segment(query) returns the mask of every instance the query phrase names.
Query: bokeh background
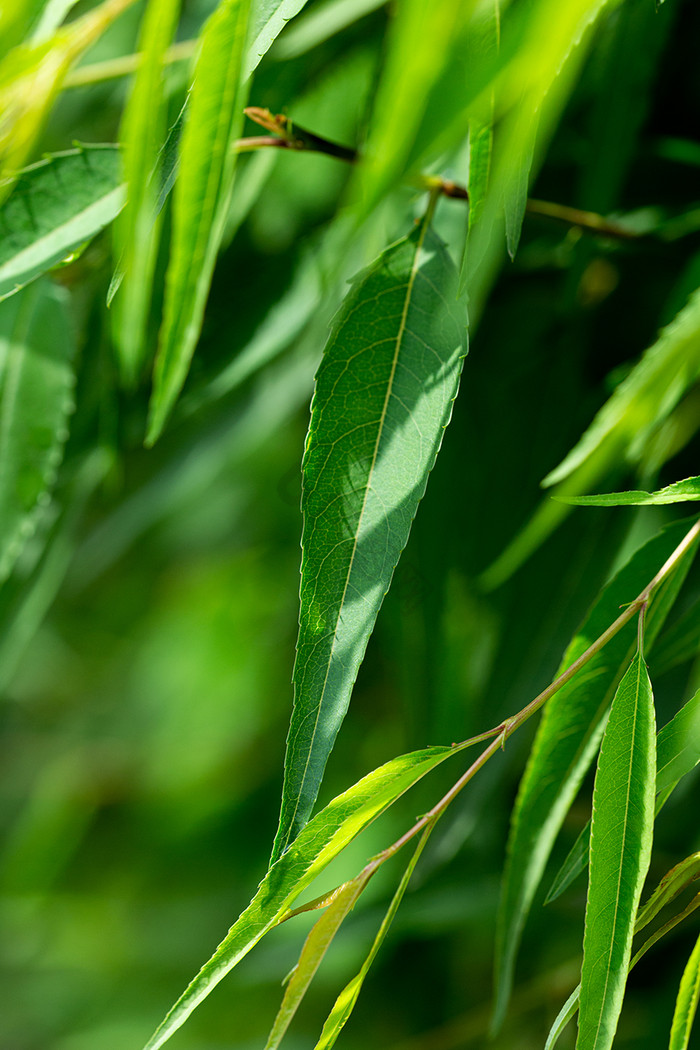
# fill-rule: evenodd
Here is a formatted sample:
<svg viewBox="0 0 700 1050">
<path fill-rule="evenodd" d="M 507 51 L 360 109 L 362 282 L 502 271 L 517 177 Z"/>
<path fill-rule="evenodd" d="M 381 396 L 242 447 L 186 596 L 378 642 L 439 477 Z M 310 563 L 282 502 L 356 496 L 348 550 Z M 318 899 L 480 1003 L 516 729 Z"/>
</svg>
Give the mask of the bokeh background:
<svg viewBox="0 0 700 1050">
<path fill-rule="evenodd" d="M 42 526 L 53 542 L 27 550 L 19 570 L 33 585 L 0 590 L 2 900 L 0 1047 L 4 1050 L 134 1050 L 142 1044 L 252 895 L 265 869 L 277 820 L 297 617 L 301 457 L 315 369 L 328 324 L 318 246 L 349 176 L 345 166 L 328 157 L 267 152 L 243 158 L 226 249 L 219 260 L 198 354 L 175 420 L 152 452 L 142 449 L 148 390 L 118 394 L 104 297 L 110 276 L 108 231 L 57 277 L 73 296 L 81 347 L 76 413 L 54 509 Z M 486 592 L 478 580 L 540 501 L 539 482 L 575 442 L 615 384 L 700 282 L 700 76 L 696 59 L 700 12 L 693 0 L 628 0 L 602 27 L 531 191 L 538 198 L 598 211 L 678 217 L 676 236 L 617 243 L 544 218 L 527 217 L 517 260 L 506 265 L 475 328 L 454 417 L 392 590 L 386 600 L 323 788 L 323 803 L 377 765 L 406 750 L 466 738 L 524 705 L 548 682 L 574 629 L 614 565 L 675 513 L 674 508 L 577 510 L 516 575 L 496 591 Z M 436 831 L 342 1040 L 347 1049 L 436 1050 L 487 1045 L 495 921 L 509 814 L 534 728 L 528 726 L 478 777 Z M 323 15 L 342 6 L 319 0 L 286 30 L 257 73 L 252 101 L 348 145 L 360 140 L 384 47 L 390 7 L 376 1 L 346 6 L 339 30 L 329 35 Z M 310 920 L 302 916 L 268 936 L 202 1006 L 172 1042 L 173 1050 L 246 1050 L 262 1046 Z M 541 1049 L 554 1016 L 578 978 L 585 893 L 584 878 L 547 909 L 536 905 L 526 931 L 511 1016 L 494 1046 L 503 1050 Z M 339 935 L 286 1039 L 290 1050 L 312 1047 L 335 996 L 363 959 L 400 872 L 387 864 Z M 650 954 L 634 973 L 617 1045 L 653 1050 L 665 1044 L 678 980 L 698 930 L 691 923 Z M 64 149 L 73 140 L 115 142 L 127 84 L 119 77 L 66 90 L 54 112 L 41 149 Z M 408 827 L 459 774 L 460 758 L 436 772 L 358 840 L 315 892 L 330 887 Z M 699 847 L 697 781 L 690 779 L 669 803 L 659 824 L 653 876 Z M 648 475 L 660 485 L 698 472 L 699 392 L 690 391 L 664 468 Z M 654 677 L 661 724 L 675 712 L 698 682 L 693 660 Z M 135 50 L 139 5 L 117 22 L 84 61 L 92 65 Z M 550 868 L 553 875 L 591 811 L 589 780 L 565 827 Z M 387 236 L 400 235 L 412 219 L 417 194 L 407 189 L 384 211 Z M 178 38 L 194 38 L 212 3 L 186 2 Z M 187 63 L 169 72 L 173 118 L 185 97 Z M 442 201 L 436 221 L 448 230 L 465 221 L 462 203 Z M 694 570 L 678 609 L 692 611 L 700 575 Z"/>
</svg>

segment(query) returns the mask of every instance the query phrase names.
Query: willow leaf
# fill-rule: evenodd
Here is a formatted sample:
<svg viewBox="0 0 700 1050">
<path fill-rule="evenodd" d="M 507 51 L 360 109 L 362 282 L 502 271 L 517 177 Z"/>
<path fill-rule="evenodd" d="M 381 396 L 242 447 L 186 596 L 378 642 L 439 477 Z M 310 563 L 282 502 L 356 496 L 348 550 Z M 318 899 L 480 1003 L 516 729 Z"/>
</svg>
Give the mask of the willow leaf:
<svg viewBox="0 0 700 1050">
<path fill-rule="evenodd" d="M 47 40 L 41 43 L 20 45 L 7 55 L 0 65 L 0 201 L 7 196 L 19 171 L 26 163 L 64 78 L 71 66 L 90 45 L 94 43 L 119 15 L 132 4 L 135 0 L 105 0 L 102 4 L 59 30 Z"/>
<path fill-rule="evenodd" d="M 680 502 L 696 501 L 700 500 L 700 477 L 692 477 L 672 484 L 662 489 L 652 493 L 641 491 L 631 491 L 585 496 L 564 496 L 558 497 L 562 502 L 574 505 L 609 506 L 640 505 L 662 505 Z"/>
<path fill-rule="evenodd" d="M 657 735 L 657 765 L 655 814 L 657 814 L 681 779 L 700 763 L 700 689 Z M 561 895 L 588 864 L 590 837 L 590 820 L 582 830 L 552 884 L 545 903 L 549 903 Z"/>
<path fill-rule="evenodd" d="M 53 485 L 67 436 L 67 421 L 73 406 L 74 375 L 72 365 L 74 340 L 68 318 L 64 292 L 47 284 L 36 284 L 0 306 L 0 523 L 0 582 L 8 576 L 25 542 L 34 530 L 39 512 L 46 501 Z"/>
<path fill-rule="evenodd" d="M 372 874 L 364 870 L 354 879 L 345 883 L 335 891 L 324 912 L 314 925 L 307 938 L 298 961 L 286 986 L 284 997 L 266 1044 L 265 1050 L 276 1050 L 280 1043 L 309 985 L 341 924 L 352 909 Z"/>
<path fill-rule="evenodd" d="M 24 170 L 18 178 L 10 197 L 0 208 L 0 303 L 59 263 L 93 237 L 116 217 L 124 202 L 125 191 L 121 178 L 121 163 L 118 149 L 113 146 L 81 146 L 72 150 L 52 155 Z"/>
<path fill-rule="evenodd" d="M 185 1021 L 197 1006 L 235 965 L 251 950 L 258 941 L 285 917 L 296 899 L 340 852 L 366 827 L 423 776 L 446 759 L 473 743 L 468 741 L 456 747 L 433 747 L 399 757 L 373 771 L 330 803 L 310 821 L 285 853 L 268 871 L 250 905 L 240 916 L 212 956 L 198 973 L 149 1041 L 145 1050 L 158 1050 Z"/>
<path fill-rule="evenodd" d="M 245 77 L 249 76 L 257 67 L 259 63 L 290 19 L 294 17 L 305 7 L 307 0 L 255 0 L 252 7 L 250 42 L 245 63 Z"/>
<path fill-rule="evenodd" d="M 113 332 L 123 378 L 128 385 L 135 385 L 145 357 L 146 324 L 160 231 L 159 217 L 156 210 L 158 189 L 158 159 L 165 133 L 166 113 L 163 73 L 166 51 L 172 40 L 178 15 L 179 0 L 150 0 L 146 9 L 138 49 L 142 56 L 120 126 L 120 141 L 123 145 L 125 174 L 128 191 L 127 205 L 115 226 L 115 249 L 124 277 L 113 311 Z"/>
<path fill-rule="evenodd" d="M 230 204 L 237 153 L 230 147 L 240 134 L 247 91 L 243 73 L 250 0 L 222 0 L 204 27 L 182 134 L 179 162 L 179 176 L 174 187 L 173 230 L 170 259 L 166 279 L 164 314 L 154 375 L 154 387 L 151 400 L 147 441 L 150 445 L 157 439 L 184 382 L 199 334 L 210 283 Z"/>
<path fill-rule="evenodd" d="M 314 1050 L 330 1050 L 350 1016 L 354 1007 L 369 969 L 377 954 L 384 940 L 404 895 L 416 864 L 428 838 L 434 828 L 434 823 L 428 825 L 421 836 L 383 920 L 367 957 L 355 977 L 347 984 L 338 997 L 324 1025 L 320 1038 Z"/>
<path fill-rule="evenodd" d="M 700 938 L 698 938 L 684 971 L 680 984 L 673 1017 L 669 1046 L 669 1050 L 687 1050 L 692 1026 L 697 1009 L 698 999 L 700 992 Z"/>
<path fill-rule="evenodd" d="M 636 914 L 650 861 L 653 832 L 656 763 L 655 748 L 655 720 L 652 690 L 643 656 L 640 650 L 633 660 L 616 693 L 602 743 L 594 788 L 589 879 L 579 1013 L 578 1050 L 610 1050 L 621 1011 L 629 966 Z"/>
<path fill-rule="evenodd" d="M 278 858 L 308 820 L 318 792 L 326 762 L 347 709 L 354 682 L 377 615 L 404 545 L 451 413 L 466 347 L 466 317 L 454 298 L 456 271 L 443 244 L 429 231 L 427 219 L 409 235 L 386 250 L 356 281 L 337 316 L 318 373 L 303 464 L 303 519 L 299 634 L 294 675 L 294 704 L 287 746 L 280 824 L 272 856 Z"/>
<path fill-rule="evenodd" d="M 618 633 L 571 682 L 564 686 L 547 704 L 524 772 L 512 818 L 497 931 L 497 995 L 495 1023 L 502 1021 L 509 998 L 516 955 L 524 924 L 560 826 L 596 753 L 608 708 L 617 684 L 632 655 L 637 641 L 632 623 Z M 669 556 L 685 534 L 689 522 L 676 522 L 639 549 L 605 588 L 565 654 L 560 670 L 564 670 L 615 620 L 622 605 L 633 600 Z M 676 596 L 692 558 L 685 558 L 652 603 L 647 622 L 647 644 L 651 646 Z"/>
</svg>

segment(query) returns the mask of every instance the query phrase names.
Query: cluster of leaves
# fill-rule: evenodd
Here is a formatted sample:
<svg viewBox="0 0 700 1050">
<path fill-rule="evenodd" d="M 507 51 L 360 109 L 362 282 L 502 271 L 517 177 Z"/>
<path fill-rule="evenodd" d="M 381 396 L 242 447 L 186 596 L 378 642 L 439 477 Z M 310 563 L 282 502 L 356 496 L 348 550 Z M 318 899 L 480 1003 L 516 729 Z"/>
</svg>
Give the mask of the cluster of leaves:
<svg viewBox="0 0 700 1050">
<path fill-rule="evenodd" d="M 657 819 L 675 789 L 686 789 L 700 760 L 700 696 L 694 671 L 663 692 L 667 723 L 658 731 L 647 657 L 660 675 L 695 665 L 700 643 L 695 557 L 700 523 L 688 520 L 602 517 L 568 520 L 573 505 L 658 507 L 700 500 L 700 477 L 671 482 L 654 492 L 587 493 L 636 474 L 646 486 L 693 454 L 700 373 L 700 296 L 694 201 L 616 211 L 638 152 L 658 67 L 690 14 L 679 0 L 656 9 L 651 0 L 398 0 L 388 16 L 382 3 L 226 0 L 191 15 L 174 0 L 149 0 L 121 39 L 119 20 L 135 0 L 107 0 L 72 18 L 70 0 L 19 0 L 0 15 L 0 678 L 12 696 L 51 605 L 97 579 L 156 524 L 181 522 L 183 506 L 212 499 L 210 490 L 296 414 L 318 364 L 302 467 L 302 550 L 299 626 L 280 818 L 268 868 L 257 893 L 146 1044 L 161 1047 L 232 968 L 269 932 L 297 914 L 319 911 L 290 977 L 266 1047 L 278 1046 L 336 934 L 377 871 L 398 855 L 406 865 L 370 948 L 329 1012 L 316 1046 L 329 1049 L 342 1032 L 402 900 L 420 855 L 461 792 L 537 711 L 545 707 L 514 802 L 497 929 L 494 1033 L 505 1023 L 524 928 L 566 821 L 593 766 L 592 809 L 551 887 L 554 902 L 589 867 L 579 984 L 552 1023 L 545 1045 L 552 1048 L 578 1011 L 578 1050 L 608 1050 L 615 1041 L 630 971 L 648 950 L 692 915 L 700 900 L 678 901 L 700 873 L 694 841 L 642 903 Z M 470 327 L 483 349 L 504 339 L 490 313 L 509 279 L 565 273 L 569 322 L 585 309 L 603 310 L 624 267 L 681 274 L 620 360 L 625 373 L 594 413 L 581 404 L 579 375 L 569 400 L 555 382 L 546 399 L 562 462 L 530 453 L 535 427 L 525 408 L 515 431 L 501 426 L 501 398 L 522 402 L 518 374 L 509 396 L 498 388 L 500 364 L 474 363 L 466 392 L 456 402 Z M 439 457 L 434 508 L 457 507 L 450 543 L 459 543 L 469 597 L 458 591 L 435 519 L 427 533 L 434 597 L 424 597 L 425 656 L 419 725 L 468 740 L 391 757 L 311 815 L 357 679 L 453 413 L 470 439 L 480 401 L 491 415 L 480 440 L 494 437 L 482 476 L 475 441 Z M 336 857 L 351 857 L 355 838 L 444 760 L 483 743 L 482 751 L 415 823 L 397 827 L 371 859 L 310 902 L 299 900 Z M 342 73 L 328 139 L 268 110 L 247 110 L 271 135 L 243 137 L 244 112 L 255 92 L 293 104 L 317 54 Z M 569 126 L 588 119 L 596 148 L 580 164 L 578 199 L 560 205 L 528 197 L 533 181 L 553 179 Z M 134 74 L 127 96 L 116 98 L 109 141 L 74 142 L 79 124 L 69 93 L 94 90 L 129 71 Z M 670 1027 L 670 1050 L 687 1047 L 700 989 L 700 940 L 683 970 Z M 249 252 L 269 264 L 287 236 L 289 274 L 278 298 L 256 284 Z M 535 588 L 559 622 L 529 668 Z M 225 258 L 237 250 L 235 356 L 214 330 L 231 306 Z M 336 165 L 316 186 L 291 191 L 273 165 Z M 480 538 L 473 521 L 481 476 L 495 499 Z M 9 849 L 26 853 L 25 825 L 43 842 L 45 825 L 30 811 Z M 523 234 L 526 214 L 562 224 L 562 234 Z M 676 910 L 633 953 L 634 937 L 676 901 Z M 454 672 L 457 659 L 476 667 L 490 645 L 489 667 L 470 681 Z M 664 143 L 697 169 L 697 146 L 677 137 Z M 534 507 L 527 485 L 546 472 L 547 498 Z M 111 57 L 72 69 L 97 42 Z M 557 375 L 554 346 L 542 359 L 542 373 Z M 498 278 L 507 256 L 521 267 L 515 278 Z M 551 660 L 581 617 L 557 670 Z M 526 520 L 513 537 L 505 525 L 514 513 Z M 336 45 L 339 38 L 356 48 L 355 65 Z M 442 703 L 434 721 L 424 713 L 432 695 Z M 517 621 L 521 642 L 509 645 L 510 625 Z M 410 676 L 410 638 L 400 650 Z M 349 83 L 362 104 L 348 110 Z M 572 563 L 575 595 L 561 567 Z M 259 245 L 245 251 L 257 221 Z M 500 430 L 510 443 L 499 460 Z"/>
</svg>

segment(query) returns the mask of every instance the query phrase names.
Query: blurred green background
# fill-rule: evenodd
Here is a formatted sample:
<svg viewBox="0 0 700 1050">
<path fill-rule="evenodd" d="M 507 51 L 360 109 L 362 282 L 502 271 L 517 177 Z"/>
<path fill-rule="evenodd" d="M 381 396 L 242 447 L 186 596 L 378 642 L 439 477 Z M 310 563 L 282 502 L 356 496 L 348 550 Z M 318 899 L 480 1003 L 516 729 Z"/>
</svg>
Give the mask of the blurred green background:
<svg viewBox="0 0 700 1050">
<path fill-rule="evenodd" d="M 333 302 L 319 303 L 319 239 L 337 206 L 349 172 L 329 157 L 268 152 L 243 158 L 228 244 L 218 263 L 199 350 L 177 416 L 154 451 L 141 448 L 148 390 L 118 395 L 104 301 L 110 275 L 107 232 L 57 277 L 72 295 L 81 345 L 76 411 L 56 501 L 19 567 L 19 581 L 0 590 L 2 861 L 2 1050 L 129 1050 L 143 1042 L 249 900 L 267 864 L 277 818 L 297 618 L 300 464 L 313 380 Z M 476 734 L 525 704 L 548 682 L 576 625 L 615 563 L 674 514 L 673 508 L 609 511 L 580 508 L 504 587 L 486 594 L 478 578 L 538 505 L 540 480 L 572 446 L 620 377 L 700 282 L 700 233 L 695 231 L 700 157 L 699 7 L 690 0 L 669 0 L 657 14 L 651 0 L 629 0 L 604 24 L 540 170 L 533 196 L 607 214 L 653 207 L 661 217 L 678 217 L 679 236 L 616 244 L 532 215 L 526 221 L 519 256 L 505 267 L 474 333 L 454 418 L 363 666 L 349 715 L 328 768 L 322 803 L 395 754 Z M 487 1045 L 495 916 L 508 818 L 533 731 L 527 727 L 477 779 L 435 833 L 342 1041 L 348 1049 L 435 1050 Z M 387 6 L 359 5 L 346 28 L 315 44 L 311 16 L 330 5 L 318 1 L 288 29 L 258 70 L 252 100 L 348 145 L 360 139 L 385 42 Z M 243 1050 L 262 1046 L 310 920 L 302 916 L 267 937 L 173 1039 L 173 1050 Z M 514 1050 L 542 1048 L 550 1024 L 577 979 L 586 888 L 583 879 L 546 910 L 536 906 L 526 932 L 511 1017 L 494 1046 Z M 287 1038 L 289 1049 L 312 1047 L 335 996 L 363 959 L 399 874 L 387 864 L 341 932 Z M 664 1046 L 678 981 L 696 932 L 691 927 L 654 950 L 634 972 L 618 1038 L 620 1047 Z M 118 79 L 63 92 L 41 150 L 64 149 L 74 140 L 115 142 L 127 84 Z M 436 772 L 359 839 L 316 892 L 330 887 L 412 823 L 456 776 L 460 759 Z M 659 824 L 653 876 L 700 846 L 696 781 L 673 797 Z M 697 392 L 682 405 L 680 450 L 653 479 L 661 484 L 698 473 Z M 661 724 L 689 697 L 697 677 L 692 661 L 655 679 Z M 89 64 L 133 51 L 140 8 L 123 17 L 85 59 Z M 377 238 L 398 236 L 410 224 L 416 196 L 408 190 L 389 203 Z M 589 814 L 590 782 L 572 811 L 551 865 L 552 876 Z M 179 39 L 193 37 L 213 5 L 185 3 Z M 442 201 L 436 219 L 447 231 L 465 222 L 461 203 Z M 173 118 L 185 96 L 186 64 L 170 71 Z M 694 570 L 678 612 L 691 605 L 700 577 Z"/>
</svg>

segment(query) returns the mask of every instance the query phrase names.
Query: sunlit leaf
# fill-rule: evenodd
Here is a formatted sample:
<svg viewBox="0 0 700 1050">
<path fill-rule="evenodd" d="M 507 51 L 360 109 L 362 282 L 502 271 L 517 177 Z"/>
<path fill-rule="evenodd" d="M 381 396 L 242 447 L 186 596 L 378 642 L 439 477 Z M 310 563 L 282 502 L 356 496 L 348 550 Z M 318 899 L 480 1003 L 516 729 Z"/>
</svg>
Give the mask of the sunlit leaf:
<svg viewBox="0 0 700 1050">
<path fill-rule="evenodd" d="M 0 208 L 0 302 L 56 265 L 91 238 L 115 218 L 125 199 L 119 151 L 113 146 L 81 146 L 75 149 L 50 156 L 27 169 L 20 175 L 9 198 Z"/>
<path fill-rule="evenodd" d="M 8 195 L 19 170 L 27 163 L 37 138 L 69 68 L 90 45 L 94 43 L 119 15 L 132 4 L 135 0 L 105 0 L 102 4 L 58 31 L 46 41 L 35 44 L 24 44 L 11 51 L 0 64 L 0 201 Z"/>
<path fill-rule="evenodd" d="M 375 770 L 334 800 L 310 821 L 287 850 L 269 870 L 252 902 L 232 927 L 212 957 L 202 968 L 149 1041 L 145 1050 L 156 1050 L 165 1043 L 216 985 L 251 949 L 263 936 L 283 919 L 293 903 L 321 871 L 369 824 L 424 775 L 451 755 L 470 745 L 470 741 L 456 747 L 434 747 L 402 756 Z"/>
<path fill-rule="evenodd" d="M 388 0 L 328 0 L 321 6 L 316 4 L 311 11 L 297 20 L 277 43 L 272 54 L 276 59 L 287 60 L 305 53 L 372 12 L 383 6 Z"/>
<path fill-rule="evenodd" d="M 184 382 L 199 334 L 210 283 L 230 204 L 237 153 L 230 147 L 240 134 L 247 91 L 243 73 L 250 0 L 222 0 L 204 27 L 181 139 L 179 172 L 174 191 L 172 244 L 166 282 L 164 314 L 155 369 L 147 441 L 152 444 L 160 433 Z"/>
<path fill-rule="evenodd" d="M 124 381 L 129 385 L 135 384 L 146 357 L 146 325 L 160 231 L 159 217 L 156 210 L 159 187 L 158 159 L 165 135 L 166 107 L 163 76 L 165 54 L 174 34 L 179 8 L 179 0 L 150 0 L 145 12 L 139 43 L 141 58 L 131 93 L 122 118 L 119 137 L 124 153 L 124 169 L 128 195 L 125 209 L 115 225 L 115 251 L 125 278 L 113 308 L 113 334 Z"/>
<path fill-rule="evenodd" d="M 67 434 L 68 419 L 73 407 L 73 368 L 74 338 L 67 313 L 65 292 L 43 283 L 34 285 L 0 305 L 0 523 L 0 581 L 6 579 L 24 544 L 35 528 L 38 514 L 49 497 L 62 456 Z"/>
<path fill-rule="evenodd" d="M 669 1046 L 669 1050 L 687 1050 L 692 1027 L 697 1009 L 698 999 L 700 992 L 700 938 L 698 938 L 684 971 L 679 988 L 673 1019 Z"/>
<path fill-rule="evenodd" d="M 254 0 L 252 7 L 250 40 L 244 67 L 246 78 L 254 71 L 288 21 L 298 14 L 306 4 L 307 0 Z"/>
<path fill-rule="evenodd" d="M 407 888 L 416 864 L 428 838 L 435 824 L 429 824 L 423 832 L 419 841 L 399 884 L 370 950 L 359 971 L 340 993 L 324 1025 L 322 1034 L 314 1050 L 330 1050 L 350 1016 L 357 1000 L 368 972 L 386 936 Z"/>
<path fill-rule="evenodd" d="M 614 690 L 636 646 L 635 628 L 631 623 L 606 645 L 571 682 L 564 686 L 547 704 L 521 783 L 513 813 L 497 932 L 497 1022 L 504 1016 L 512 982 L 515 959 L 523 926 L 561 824 L 595 755 Z M 570 665 L 616 618 L 622 605 L 633 600 L 654 575 L 688 530 L 688 522 L 679 522 L 659 534 L 640 549 L 606 587 L 565 654 L 560 670 Z M 680 565 L 680 574 L 669 579 L 664 593 L 657 593 L 649 611 L 646 634 L 647 646 L 651 646 L 676 596 L 693 555 Z"/>
<path fill-rule="evenodd" d="M 408 236 L 387 249 L 371 267 L 357 278 L 335 321 L 318 374 L 303 465 L 303 515 L 300 626 L 294 675 L 295 699 L 287 747 L 281 817 L 272 857 L 278 858 L 307 821 L 316 798 L 326 762 L 347 709 L 352 689 L 375 620 L 409 532 L 451 413 L 466 347 L 466 318 L 454 300 L 456 272 L 444 246 L 429 230 L 427 219 Z"/>
<path fill-rule="evenodd" d="M 585 496 L 566 496 L 556 497 L 565 503 L 576 505 L 607 506 L 642 505 L 662 505 L 680 502 L 696 501 L 700 500 L 700 477 L 692 477 L 672 484 L 662 489 L 652 493 L 641 491 L 631 491 Z"/>
<path fill-rule="evenodd" d="M 325 910 L 308 935 L 297 963 L 286 986 L 284 997 L 264 1050 L 276 1050 L 280 1043 L 311 981 L 341 924 L 352 909 L 367 883 L 370 874 L 363 870 L 357 878 L 345 883 L 334 892 Z"/>
</svg>

